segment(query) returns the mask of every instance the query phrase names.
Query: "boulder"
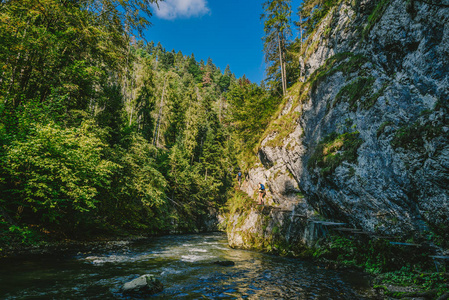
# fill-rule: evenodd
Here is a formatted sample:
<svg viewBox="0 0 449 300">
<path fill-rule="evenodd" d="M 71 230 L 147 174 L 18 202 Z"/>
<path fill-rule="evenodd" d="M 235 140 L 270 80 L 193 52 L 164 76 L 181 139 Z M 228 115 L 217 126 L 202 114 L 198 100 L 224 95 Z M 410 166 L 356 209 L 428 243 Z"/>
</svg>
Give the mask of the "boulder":
<svg viewBox="0 0 449 300">
<path fill-rule="evenodd" d="M 146 274 L 139 277 L 131 281 L 124 284 L 121 290 L 123 294 L 144 295 L 151 295 L 163 291 L 163 285 L 157 278 L 150 274 Z"/>
</svg>

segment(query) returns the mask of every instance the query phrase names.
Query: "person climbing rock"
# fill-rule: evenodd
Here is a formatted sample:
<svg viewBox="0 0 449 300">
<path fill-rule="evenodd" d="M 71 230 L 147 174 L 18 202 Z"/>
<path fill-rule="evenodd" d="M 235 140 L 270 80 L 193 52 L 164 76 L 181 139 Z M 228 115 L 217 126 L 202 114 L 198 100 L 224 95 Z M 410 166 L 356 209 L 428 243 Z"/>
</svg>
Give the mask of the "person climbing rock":
<svg viewBox="0 0 449 300">
<path fill-rule="evenodd" d="M 263 205 L 263 197 L 264 197 L 266 193 L 265 187 L 260 181 L 259 184 L 259 194 L 258 205 Z"/>
<path fill-rule="evenodd" d="M 239 184 L 239 187 L 241 187 L 242 178 L 242 174 L 240 170 L 237 175 L 237 179 Z"/>
</svg>

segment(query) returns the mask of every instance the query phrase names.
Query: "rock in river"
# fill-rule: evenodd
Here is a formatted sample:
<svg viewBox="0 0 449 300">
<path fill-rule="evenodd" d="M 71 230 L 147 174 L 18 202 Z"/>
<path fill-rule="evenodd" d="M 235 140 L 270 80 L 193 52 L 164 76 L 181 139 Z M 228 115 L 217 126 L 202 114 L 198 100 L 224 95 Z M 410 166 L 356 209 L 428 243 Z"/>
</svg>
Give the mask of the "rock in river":
<svg viewBox="0 0 449 300">
<path fill-rule="evenodd" d="M 124 284 L 121 290 L 123 294 L 141 294 L 139 295 L 145 294 L 149 295 L 157 293 L 163 291 L 163 285 L 157 278 L 150 274 L 146 274 L 139 277 L 131 281 Z"/>
<path fill-rule="evenodd" d="M 236 264 L 232 261 L 228 261 L 224 260 L 225 261 L 216 261 L 213 263 L 219 265 L 224 266 L 233 266 Z"/>
</svg>

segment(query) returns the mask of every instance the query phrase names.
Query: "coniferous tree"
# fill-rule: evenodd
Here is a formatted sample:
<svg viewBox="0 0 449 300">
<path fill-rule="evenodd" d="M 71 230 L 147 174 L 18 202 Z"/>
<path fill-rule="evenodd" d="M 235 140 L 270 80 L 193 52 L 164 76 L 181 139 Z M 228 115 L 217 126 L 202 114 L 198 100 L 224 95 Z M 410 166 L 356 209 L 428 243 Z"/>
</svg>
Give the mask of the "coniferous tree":
<svg viewBox="0 0 449 300">
<path fill-rule="evenodd" d="M 291 22 L 291 0 L 268 0 L 263 3 L 264 14 L 261 15 L 261 19 L 264 20 L 264 25 L 265 37 L 263 38 L 264 44 L 265 60 L 268 65 L 267 70 L 267 75 L 271 82 L 275 83 L 279 77 L 281 81 L 282 95 L 286 94 L 288 79 L 287 80 L 286 61 L 286 50 L 288 45 L 288 39 L 291 34 L 290 24 Z"/>
</svg>

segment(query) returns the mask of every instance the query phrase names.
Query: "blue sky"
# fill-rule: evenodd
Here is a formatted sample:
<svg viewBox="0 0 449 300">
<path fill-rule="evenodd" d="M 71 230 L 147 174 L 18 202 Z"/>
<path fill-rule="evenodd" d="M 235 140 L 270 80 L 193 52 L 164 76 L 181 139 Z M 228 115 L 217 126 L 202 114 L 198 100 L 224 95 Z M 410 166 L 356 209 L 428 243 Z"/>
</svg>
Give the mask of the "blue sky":
<svg viewBox="0 0 449 300">
<path fill-rule="evenodd" d="M 262 0 L 166 0 L 159 4 L 160 10 L 154 9 L 154 14 L 151 20 L 153 24 L 145 33 L 146 41 L 160 42 L 169 52 L 173 49 L 177 51 L 181 50 L 184 55 L 189 55 L 193 53 L 198 61 L 202 59 L 206 62 L 209 56 L 223 72 L 228 63 L 238 78 L 244 74 L 253 82 L 260 83 L 264 78 L 264 68 L 263 43 L 261 39 L 264 35 L 262 22 L 259 17 L 262 12 Z"/>
</svg>

